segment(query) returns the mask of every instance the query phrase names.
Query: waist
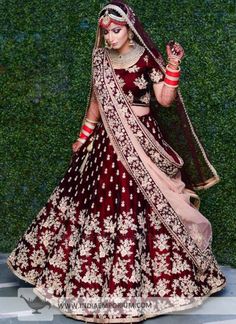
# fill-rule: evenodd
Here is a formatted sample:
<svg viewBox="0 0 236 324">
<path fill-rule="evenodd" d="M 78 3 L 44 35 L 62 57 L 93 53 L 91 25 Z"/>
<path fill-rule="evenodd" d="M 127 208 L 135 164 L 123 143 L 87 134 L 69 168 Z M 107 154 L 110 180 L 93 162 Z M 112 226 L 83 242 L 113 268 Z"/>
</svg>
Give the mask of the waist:
<svg viewBox="0 0 236 324">
<path fill-rule="evenodd" d="M 131 108 L 135 115 L 140 116 L 142 116 L 150 113 L 150 108 L 149 106 L 139 105 L 131 105 Z"/>
</svg>

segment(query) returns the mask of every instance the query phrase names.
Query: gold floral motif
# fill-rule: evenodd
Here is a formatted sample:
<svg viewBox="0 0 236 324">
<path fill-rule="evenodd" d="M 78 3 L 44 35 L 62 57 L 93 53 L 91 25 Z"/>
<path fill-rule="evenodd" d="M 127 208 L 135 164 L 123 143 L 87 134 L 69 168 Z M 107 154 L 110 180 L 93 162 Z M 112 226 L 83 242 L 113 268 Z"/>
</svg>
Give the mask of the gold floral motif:
<svg viewBox="0 0 236 324">
<path fill-rule="evenodd" d="M 122 78 L 118 75 L 117 74 L 117 79 L 121 87 L 123 87 L 125 84 L 125 82 L 123 78 Z"/>
<path fill-rule="evenodd" d="M 115 108 L 105 112 L 106 113 L 105 117 L 109 126 L 109 135 L 112 131 L 119 144 L 119 148 L 115 146 L 118 150 L 120 150 L 125 164 L 128 163 L 129 167 L 132 171 L 133 176 L 143 193 L 159 216 L 161 220 L 167 227 L 169 231 L 191 257 L 193 261 L 199 268 L 204 269 L 208 266 L 212 258 L 212 252 L 210 247 L 204 250 L 204 253 L 202 253 L 179 219 L 175 212 L 168 203 L 153 180 L 142 163 L 136 151 L 130 142 L 125 129 L 120 123 L 116 123 L 119 119 Z M 159 151 L 154 149 L 153 142 L 149 140 L 145 137 L 141 143 L 149 156 L 153 158 L 153 162 L 157 163 L 160 169 L 164 171 L 167 175 L 172 176 L 178 172 L 178 168 L 182 166 L 183 160 L 178 156 L 180 163 L 176 163 L 171 161 L 166 158 L 165 153 Z M 97 49 L 94 54 L 94 59 L 95 63 L 93 67 L 93 71 L 94 81 L 98 78 L 103 78 L 103 85 L 109 85 L 110 81 L 114 80 L 114 76 L 113 71 L 105 52 L 103 49 Z M 134 118 L 129 118 L 129 112 L 121 91 L 117 87 L 111 89 L 113 98 L 115 98 L 120 111 L 127 118 L 129 125 L 132 129 L 133 133 L 136 135 L 140 129 Z M 111 104 L 110 98 L 106 91 L 99 86 L 96 90 L 98 97 L 101 102 L 101 107 Z M 128 162 L 127 157 L 130 156 L 136 156 L 137 160 Z M 97 64 L 97 56 L 101 57 L 104 64 Z M 157 210 L 158 204 L 165 204 L 161 210 Z M 149 176 L 149 180 L 144 179 Z"/>
<path fill-rule="evenodd" d="M 139 68 L 136 64 L 130 67 L 125 69 L 127 71 L 130 73 L 135 73 L 139 71 L 140 70 L 140 66 Z"/>
<path fill-rule="evenodd" d="M 128 95 L 126 95 L 127 98 L 130 104 L 133 104 L 134 97 L 131 91 L 129 89 Z"/>
<path fill-rule="evenodd" d="M 189 227 L 191 231 L 191 235 L 193 238 L 197 243 L 198 244 L 202 244 L 202 243 L 204 239 L 203 235 L 199 232 L 199 226 L 197 224 L 193 224 L 190 226 Z"/>
<path fill-rule="evenodd" d="M 143 74 L 142 73 L 141 77 L 137 77 L 134 81 L 134 84 L 140 89 L 146 89 L 148 84 L 148 83 L 145 79 Z"/>
<path fill-rule="evenodd" d="M 161 82 L 160 81 L 162 78 L 163 80 L 163 75 L 161 71 L 159 71 L 154 68 L 152 68 L 152 69 L 149 75 L 150 75 L 150 79 L 155 83 Z"/>
<path fill-rule="evenodd" d="M 31 254 L 30 249 L 31 236 L 34 245 L 35 229 L 27 232 L 27 242 L 22 241 L 10 255 L 7 261 L 17 276 L 36 285 L 38 291 L 50 293 L 55 296 L 74 297 L 75 290 L 78 297 L 96 297 L 105 296 L 110 298 L 114 297 L 137 296 L 156 296 L 160 297 L 171 296 L 167 301 L 161 301 L 158 305 L 160 312 L 167 311 L 172 307 L 178 309 L 183 305 L 188 305 L 193 296 L 204 296 L 220 289 L 225 284 L 215 260 L 210 264 L 204 276 L 199 271 L 194 278 L 189 274 L 196 270 L 190 259 L 187 263 L 187 255 L 169 235 L 163 233 L 163 228 L 158 218 L 154 219 L 154 212 L 147 214 L 143 211 L 137 215 L 137 226 L 130 218 L 133 214 L 133 210 L 117 215 L 116 219 L 109 215 L 103 220 L 96 222 L 90 227 L 89 223 L 82 221 L 84 225 L 82 233 L 86 231 L 90 234 L 101 233 L 87 237 L 80 245 L 76 245 L 69 255 L 64 254 L 64 246 L 70 245 L 61 240 L 61 233 L 55 234 L 53 227 L 46 230 L 52 233 L 50 245 L 57 246 L 53 254 L 45 254 L 41 248 Z M 146 236 L 151 230 L 153 234 L 152 241 L 160 252 L 153 257 L 148 250 Z M 97 251 L 104 251 L 100 254 L 92 253 L 89 247 L 93 247 L 95 236 L 98 240 Z M 102 221 L 104 225 L 109 239 L 100 232 Z M 78 234 L 78 229 L 75 225 L 71 229 L 73 238 Z M 114 292 L 110 292 L 108 283 L 113 281 L 115 285 Z M 99 220 L 98 213 L 91 214 L 90 220 Z M 111 322 L 114 318 L 109 312 L 103 315 Z M 116 228 L 116 234 L 121 240 L 114 241 L 114 228 Z M 88 215 L 87 210 L 80 210 L 79 215 Z M 64 196 L 63 202 L 70 201 L 70 197 Z M 45 229 L 44 225 L 39 223 L 37 228 Z M 44 267 L 47 262 L 54 268 Z M 51 209 L 47 217 L 54 213 L 54 209 Z M 170 238 L 173 244 L 167 244 Z M 173 274 L 180 274 L 173 279 Z M 150 307 L 143 313 L 150 312 Z M 70 236 L 64 240 L 71 241 Z M 155 282 L 150 278 L 158 278 Z M 86 289 L 81 285 L 87 284 Z M 114 263 L 114 256 L 118 257 Z M 86 317 L 86 312 L 81 314 Z M 96 288 L 91 286 L 96 284 Z M 147 223 L 149 228 L 147 232 Z M 29 266 L 30 270 L 26 271 Z"/>
<path fill-rule="evenodd" d="M 147 92 L 142 96 L 140 97 L 140 101 L 144 103 L 149 104 L 150 100 L 150 94 L 151 93 Z"/>
<path fill-rule="evenodd" d="M 149 59 L 147 54 L 146 56 L 145 54 L 144 59 L 144 61 L 148 64 Z"/>
</svg>

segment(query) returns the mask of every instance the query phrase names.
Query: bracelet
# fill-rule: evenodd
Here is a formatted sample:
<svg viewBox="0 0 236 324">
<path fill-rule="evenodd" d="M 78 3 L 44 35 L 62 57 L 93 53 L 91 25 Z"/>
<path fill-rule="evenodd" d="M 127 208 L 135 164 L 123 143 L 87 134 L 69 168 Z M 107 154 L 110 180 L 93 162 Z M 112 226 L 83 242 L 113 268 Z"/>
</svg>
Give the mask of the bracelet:
<svg viewBox="0 0 236 324">
<path fill-rule="evenodd" d="M 180 59 L 176 56 L 174 55 L 172 55 L 168 57 L 168 61 L 172 60 L 172 59 L 176 61 L 180 64 L 181 64 L 181 59 Z"/>
<path fill-rule="evenodd" d="M 180 66 L 178 70 L 171 69 L 167 64 L 166 68 L 166 72 L 164 80 L 164 84 L 169 87 L 176 88 L 178 87 L 180 75 Z"/>
<path fill-rule="evenodd" d="M 174 62 L 172 62 L 168 60 L 168 65 L 171 65 L 177 68 L 179 67 L 179 64 Z"/>
<path fill-rule="evenodd" d="M 91 120 L 87 118 L 86 117 L 86 121 L 93 123 L 95 123 L 95 124 L 99 122 L 97 121 Z"/>
<path fill-rule="evenodd" d="M 80 138 L 76 139 L 83 143 L 85 142 L 90 135 L 95 130 L 93 129 L 97 126 L 93 124 L 91 124 L 88 120 L 87 118 L 83 125 L 81 131 L 79 135 L 79 137 Z"/>
<path fill-rule="evenodd" d="M 167 65 L 166 68 L 166 73 L 167 73 L 171 76 L 180 76 L 180 73 L 181 69 L 178 65 L 178 69 L 173 69 Z"/>
<path fill-rule="evenodd" d="M 86 141 L 86 139 L 79 138 L 78 137 L 76 141 L 80 141 L 81 143 L 85 143 Z"/>
</svg>

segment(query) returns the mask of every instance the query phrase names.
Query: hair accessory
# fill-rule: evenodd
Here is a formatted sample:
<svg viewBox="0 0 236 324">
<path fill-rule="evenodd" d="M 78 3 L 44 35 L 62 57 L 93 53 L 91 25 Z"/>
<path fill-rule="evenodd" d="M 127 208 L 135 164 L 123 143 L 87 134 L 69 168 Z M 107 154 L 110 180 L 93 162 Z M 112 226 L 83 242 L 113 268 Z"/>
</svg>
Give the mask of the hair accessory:
<svg viewBox="0 0 236 324">
<path fill-rule="evenodd" d="M 189 162 L 185 164 L 185 178 L 189 187 L 195 190 L 200 190 L 209 188 L 220 180 L 218 174 L 208 157 L 204 147 L 201 143 L 192 124 L 184 103 L 180 89 L 178 89 L 175 102 L 177 109 L 173 110 L 173 113 L 177 121 L 175 129 L 173 131 L 178 136 L 171 136 L 171 143 L 175 148 L 175 144 L 184 152 L 185 160 Z M 120 16 L 125 18 L 129 27 L 131 28 L 135 35 L 135 39 L 140 45 L 144 46 L 149 53 L 158 65 L 162 73 L 166 74 L 165 61 L 160 51 L 153 40 L 144 28 L 138 17 L 133 12 L 129 5 L 125 4 L 125 0 L 110 0 L 108 5 L 106 5 L 99 11 L 98 20 L 105 13 L 106 9 L 114 9 Z M 102 28 L 97 28 L 97 30 L 94 48 L 100 52 L 100 48 L 103 48 L 104 40 L 102 36 Z M 164 130 L 168 130 L 171 129 L 172 121 L 162 116 L 163 126 Z M 179 134 L 181 134 L 183 141 L 179 141 Z M 90 87 L 92 87 L 92 77 L 91 79 Z M 89 102 L 88 101 L 87 110 L 89 106 Z M 110 55 L 111 50 L 108 50 Z"/>
<path fill-rule="evenodd" d="M 109 13 L 108 9 L 107 8 L 104 15 L 100 17 L 99 21 L 99 25 L 104 28 L 107 28 L 112 22 L 119 25 L 126 25 L 127 23 L 125 19 L 126 18 L 116 16 L 116 15 Z"/>
</svg>

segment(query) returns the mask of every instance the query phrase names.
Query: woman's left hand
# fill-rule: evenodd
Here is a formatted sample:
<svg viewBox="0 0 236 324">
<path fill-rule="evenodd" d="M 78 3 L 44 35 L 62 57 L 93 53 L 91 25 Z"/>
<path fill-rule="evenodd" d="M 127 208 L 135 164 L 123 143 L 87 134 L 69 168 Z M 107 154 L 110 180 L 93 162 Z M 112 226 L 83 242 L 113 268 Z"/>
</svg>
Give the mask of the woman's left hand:
<svg viewBox="0 0 236 324">
<path fill-rule="evenodd" d="M 173 46 L 170 46 L 169 42 L 166 47 L 166 50 L 169 62 L 170 61 L 177 62 L 183 58 L 185 54 L 183 48 L 179 43 L 175 42 Z"/>
</svg>

